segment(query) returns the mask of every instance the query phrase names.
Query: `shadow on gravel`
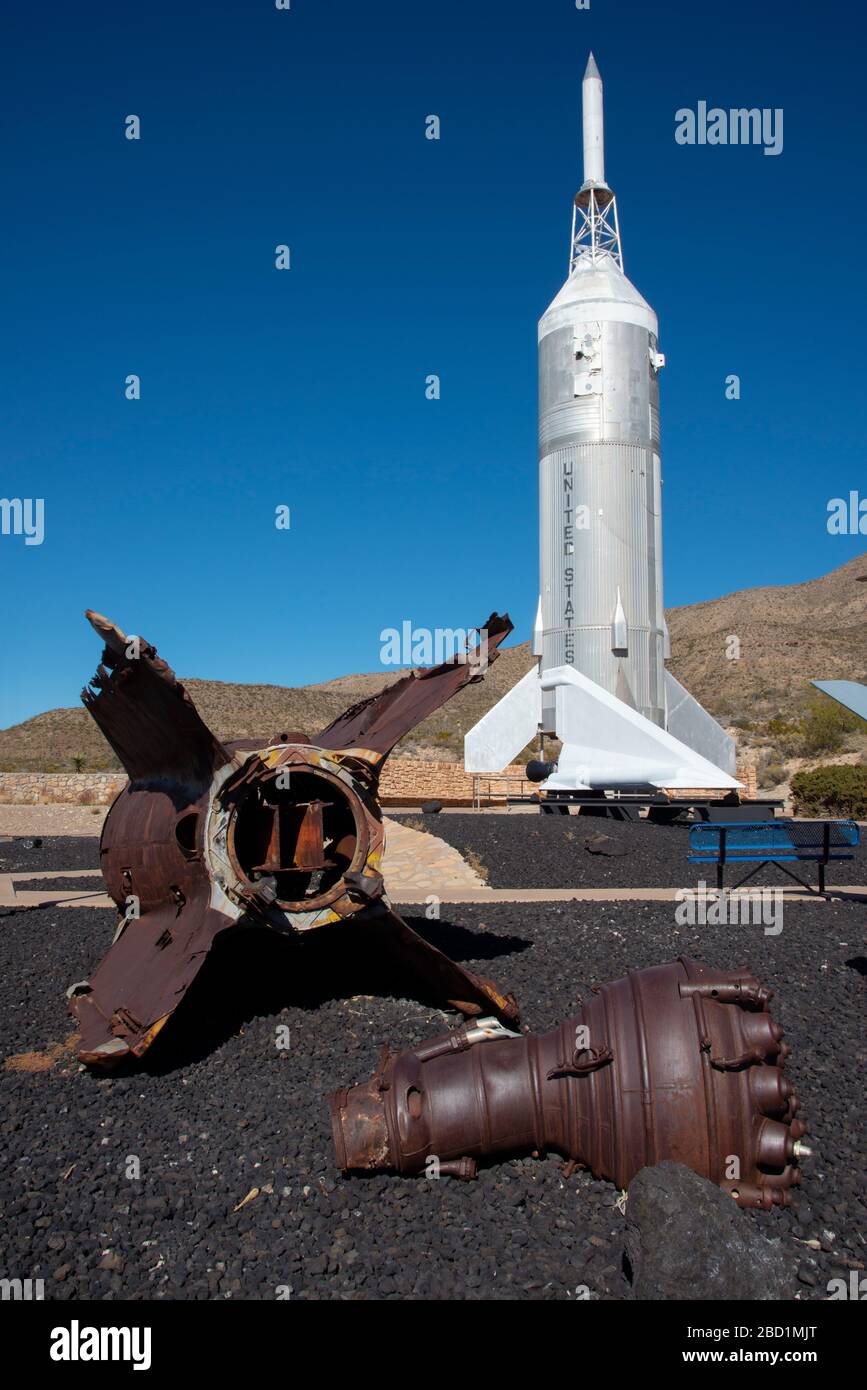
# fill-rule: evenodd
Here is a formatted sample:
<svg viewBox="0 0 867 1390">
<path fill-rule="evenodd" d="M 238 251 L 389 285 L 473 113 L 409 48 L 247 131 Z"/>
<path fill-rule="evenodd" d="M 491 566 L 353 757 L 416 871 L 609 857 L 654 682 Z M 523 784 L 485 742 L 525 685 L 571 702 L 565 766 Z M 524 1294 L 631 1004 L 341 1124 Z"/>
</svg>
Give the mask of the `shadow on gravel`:
<svg viewBox="0 0 867 1390">
<path fill-rule="evenodd" d="M 118 1068 L 114 1075 L 130 1075 L 141 1070 L 158 1076 L 207 1057 L 254 1018 L 277 1015 L 287 1007 L 315 1010 L 328 1001 L 362 995 L 416 999 L 419 1003 L 441 1008 L 443 1000 L 424 991 L 413 974 L 402 971 L 377 949 L 375 933 L 349 921 L 295 940 L 268 929 L 248 928 L 227 931 L 217 938 L 203 966 L 171 1020 L 139 1063 Z M 449 923 L 406 918 L 410 925 L 431 944 L 457 960 L 491 960 L 527 949 L 533 943 L 523 938 L 469 930 Z"/>
<path fill-rule="evenodd" d="M 534 944 L 531 940 L 517 936 L 506 936 L 495 932 L 470 930 L 465 927 L 444 920 L 430 921 L 423 916 L 413 916 L 403 912 L 403 918 L 413 930 L 430 944 L 457 961 L 495 960 L 504 955 L 511 955 L 528 949 Z"/>
</svg>

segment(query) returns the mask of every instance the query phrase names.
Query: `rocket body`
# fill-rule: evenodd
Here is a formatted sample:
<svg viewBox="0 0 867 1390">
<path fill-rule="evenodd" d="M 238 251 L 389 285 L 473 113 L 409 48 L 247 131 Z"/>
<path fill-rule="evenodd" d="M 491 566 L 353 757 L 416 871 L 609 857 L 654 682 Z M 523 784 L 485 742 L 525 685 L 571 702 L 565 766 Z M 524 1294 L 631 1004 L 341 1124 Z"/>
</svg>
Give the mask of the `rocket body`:
<svg viewBox="0 0 867 1390">
<path fill-rule="evenodd" d="M 523 751 L 539 733 L 556 736 L 562 745 L 556 765 L 541 764 L 547 791 L 737 788 L 734 741 L 665 668 L 669 638 L 663 609 L 659 375 L 663 363 L 654 311 L 624 274 L 616 200 L 604 177 L 603 81 L 591 54 L 582 88 L 584 180 L 574 201 L 568 277 L 538 324 L 539 408 L 540 594 L 531 647 L 539 662 L 465 736 L 465 768 L 471 772 L 498 772 Z"/>
<path fill-rule="evenodd" d="M 542 669 L 571 665 L 661 727 L 665 721 L 664 663 L 666 634 L 663 607 L 657 317 L 611 256 L 577 261 L 576 266 L 538 324 L 539 379 L 540 587 L 543 619 Z M 619 608 L 626 621 L 626 643 L 615 619 Z"/>
</svg>

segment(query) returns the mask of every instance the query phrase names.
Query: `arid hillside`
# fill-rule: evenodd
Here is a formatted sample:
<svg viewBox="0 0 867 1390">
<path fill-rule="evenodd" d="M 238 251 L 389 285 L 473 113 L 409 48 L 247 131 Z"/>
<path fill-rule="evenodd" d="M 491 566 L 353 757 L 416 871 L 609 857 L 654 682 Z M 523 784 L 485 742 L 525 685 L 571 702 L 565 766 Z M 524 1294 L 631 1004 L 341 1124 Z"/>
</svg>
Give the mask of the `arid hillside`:
<svg viewBox="0 0 867 1390">
<path fill-rule="evenodd" d="M 867 555 L 819 579 L 798 585 L 746 590 L 714 600 L 669 611 L 673 673 L 717 717 L 727 725 L 796 716 L 810 699 L 812 678 L 867 680 L 867 581 Z M 330 682 L 298 688 L 235 684 L 181 677 L 203 717 L 222 739 L 267 735 L 290 729 L 313 735 L 350 704 L 392 683 L 397 672 L 348 675 Z M 117 762 L 84 708 L 50 710 L 0 732 L 0 770 L 69 770 L 79 758 L 85 771 L 113 768 Z M 405 755 L 460 757 L 464 732 L 533 664 L 528 642 L 504 649 L 483 682 L 470 686 L 405 739 L 399 750 Z"/>
<path fill-rule="evenodd" d="M 811 679 L 867 679 L 867 581 L 867 559 L 864 555 L 821 578 L 798 585 L 743 590 L 715 600 L 671 610 L 668 615 L 672 652 L 671 669 L 675 675 L 722 723 L 797 715 L 811 697 Z M 739 659 L 730 659 L 726 652 L 740 650 Z"/>
</svg>

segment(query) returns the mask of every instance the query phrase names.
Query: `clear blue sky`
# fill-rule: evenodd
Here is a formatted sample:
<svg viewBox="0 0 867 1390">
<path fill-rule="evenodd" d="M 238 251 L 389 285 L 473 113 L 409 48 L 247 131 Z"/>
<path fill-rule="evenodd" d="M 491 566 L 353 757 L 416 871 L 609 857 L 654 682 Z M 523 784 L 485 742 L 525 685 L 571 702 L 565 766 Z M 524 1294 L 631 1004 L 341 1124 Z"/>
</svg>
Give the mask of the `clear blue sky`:
<svg viewBox="0 0 867 1390">
<path fill-rule="evenodd" d="M 45 543 L 0 535 L 2 725 L 75 701 L 100 652 L 81 612 L 90 605 L 155 643 L 180 675 L 296 685 L 378 666 L 380 629 L 397 625 L 466 626 L 508 608 L 520 638 L 528 637 L 537 599 L 536 322 L 564 278 L 571 199 L 580 179 L 580 81 L 591 46 L 605 79 L 607 176 L 618 193 L 627 273 L 660 315 L 666 598 L 678 605 L 750 586 L 812 579 L 864 551 L 864 538 L 827 535 L 827 499 L 867 485 L 864 462 L 863 9 L 853 4 L 593 0 L 588 13 L 569 0 L 364 0 L 297 0 L 283 13 L 269 0 L 182 0 L 72 5 L 51 0 L 6 16 L 2 58 L 4 242 L 0 279 L 7 353 L 0 380 L 1 496 L 45 498 Z M 698 104 L 784 108 L 784 152 L 676 144 L 674 111 Z M 292 270 L 274 269 L 276 244 L 291 246 Z M 741 375 L 742 399 L 724 399 L 726 374 Z M 291 531 L 274 529 L 274 507 L 292 507 Z M 124 399 L 127 374 L 141 375 L 142 400 Z M 441 116 L 441 141 L 424 139 L 425 116 Z M 141 116 L 142 140 L 124 139 L 126 115 Z M 442 399 L 425 400 L 427 374 L 441 375 Z"/>
</svg>

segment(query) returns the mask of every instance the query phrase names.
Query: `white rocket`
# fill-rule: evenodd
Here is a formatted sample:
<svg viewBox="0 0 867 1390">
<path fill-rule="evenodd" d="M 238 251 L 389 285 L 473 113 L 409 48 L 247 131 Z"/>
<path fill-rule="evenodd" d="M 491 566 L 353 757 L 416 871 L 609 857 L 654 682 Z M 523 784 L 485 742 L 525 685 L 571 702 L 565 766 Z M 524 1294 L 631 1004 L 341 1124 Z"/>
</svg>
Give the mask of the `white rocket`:
<svg viewBox="0 0 867 1390">
<path fill-rule="evenodd" d="M 465 767 L 470 772 L 501 771 L 539 732 L 559 738 L 564 747 L 544 786 L 551 790 L 678 788 L 736 789 L 734 742 L 664 667 L 669 638 L 663 610 L 659 401 L 658 375 L 665 361 L 657 346 L 657 316 L 624 274 L 616 200 L 605 180 L 602 81 L 592 53 L 583 80 L 584 181 L 574 201 L 568 278 L 539 322 L 540 600 L 532 639 L 538 663 L 465 737 Z"/>
</svg>

